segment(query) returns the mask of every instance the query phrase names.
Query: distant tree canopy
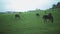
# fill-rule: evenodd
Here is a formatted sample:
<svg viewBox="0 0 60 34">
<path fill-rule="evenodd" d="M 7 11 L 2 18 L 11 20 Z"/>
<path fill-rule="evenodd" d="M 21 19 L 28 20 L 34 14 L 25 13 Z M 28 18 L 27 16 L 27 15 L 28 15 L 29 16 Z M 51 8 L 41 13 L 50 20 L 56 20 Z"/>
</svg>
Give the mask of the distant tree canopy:
<svg viewBox="0 0 60 34">
<path fill-rule="evenodd" d="M 60 8 L 60 2 L 59 2 L 55 5 L 54 3 L 52 9 L 56 8 Z"/>
</svg>

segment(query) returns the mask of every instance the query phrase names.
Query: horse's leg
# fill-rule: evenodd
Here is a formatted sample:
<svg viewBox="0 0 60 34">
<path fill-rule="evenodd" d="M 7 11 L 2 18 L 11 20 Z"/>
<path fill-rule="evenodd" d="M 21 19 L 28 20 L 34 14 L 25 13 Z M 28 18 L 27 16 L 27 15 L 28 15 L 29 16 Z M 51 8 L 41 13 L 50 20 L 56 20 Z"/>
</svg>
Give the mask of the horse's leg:
<svg viewBox="0 0 60 34">
<path fill-rule="evenodd" d="M 20 16 L 17 17 L 20 19 Z"/>
<path fill-rule="evenodd" d="M 48 19 L 46 19 L 45 21 L 47 24 L 48 20 Z"/>
<path fill-rule="evenodd" d="M 14 18 L 17 19 L 17 17 Z"/>
<path fill-rule="evenodd" d="M 45 19 L 43 19 L 44 24 L 45 23 Z"/>
<path fill-rule="evenodd" d="M 51 20 L 49 18 L 47 22 L 49 23 Z"/>
<path fill-rule="evenodd" d="M 44 23 L 48 22 L 47 21 L 47 19 L 44 19 Z"/>
<path fill-rule="evenodd" d="M 53 18 L 52 16 L 51 21 L 53 24 Z"/>
<path fill-rule="evenodd" d="M 15 16 L 15 19 L 17 19 L 19 18 Z"/>
<path fill-rule="evenodd" d="M 51 19 L 52 24 L 53 23 L 53 19 Z"/>
</svg>

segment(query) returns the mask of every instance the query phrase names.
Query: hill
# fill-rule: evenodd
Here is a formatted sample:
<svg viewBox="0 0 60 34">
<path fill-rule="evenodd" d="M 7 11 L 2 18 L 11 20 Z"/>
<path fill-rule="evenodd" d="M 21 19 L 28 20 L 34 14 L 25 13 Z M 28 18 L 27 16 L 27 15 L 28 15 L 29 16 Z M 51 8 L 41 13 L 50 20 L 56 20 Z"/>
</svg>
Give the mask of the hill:
<svg viewBox="0 0 60 34">
<path fill-rule="evenodd" d="M 20 19 L 16 20 L 15 18 L 15 14 L 0 14 L 0 34 L 60 34 L 60 10 L 56 9 L 48 9 L 50 10 L 41 11 L 37 11 L 29 12 L 25 12 L 19 13 L 20 17 Z M 51 12 L 53 15 L 54 19 L 54 23 L 48 22 L 50 23 L 44 23 L 43 19 L 42 18 L 43 15 Z M 40 15 L 41 16 L 36 16 L 36 13 L 39 13 Z M 46 12 L 46 13 L 45 14 L 45 12 Z"/>
</svg>

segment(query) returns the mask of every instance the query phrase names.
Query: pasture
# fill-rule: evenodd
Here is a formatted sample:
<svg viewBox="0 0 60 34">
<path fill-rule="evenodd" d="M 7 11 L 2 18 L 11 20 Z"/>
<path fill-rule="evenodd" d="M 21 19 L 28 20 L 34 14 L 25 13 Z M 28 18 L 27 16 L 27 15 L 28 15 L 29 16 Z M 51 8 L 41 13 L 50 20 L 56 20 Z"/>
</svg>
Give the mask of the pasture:
<svg viewBox="0 0 60 34">
<path fill-rule="evenodd" d="M 60 11 L 59 13 L 60 10 L 54 9 L 56 10 L 50 10 L 41 11 L 29 12 L 25 12 L 19 13 L 20 17 L 20 19 L 15 19 L 15 14 L 0 14 L 0 34 L 60 34 Z M 49 22 L 50 23 L 44 23 L 43 19 L 42 18 L 43 15 L 48 13 L 51 12 L 53 15 L 54 19 L 53 23 Z M 36 16 L 36 13 L 39 13 L 40 15 L 41 16 Z M 46 11 L 46 13 L 44 12 Z"/>
</svg>

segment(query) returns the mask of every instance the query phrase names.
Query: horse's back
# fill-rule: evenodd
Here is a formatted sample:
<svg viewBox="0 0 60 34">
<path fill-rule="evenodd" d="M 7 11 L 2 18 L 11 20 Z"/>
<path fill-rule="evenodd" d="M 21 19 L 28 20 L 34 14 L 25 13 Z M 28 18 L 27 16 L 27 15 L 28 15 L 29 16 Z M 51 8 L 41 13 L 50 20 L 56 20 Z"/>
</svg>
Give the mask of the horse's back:
<svg viewBox="0 0 60 34">
<path fill-rule="evenodd" d="M 43 18 L 46 19 L 47 17 L 47 15 L 44 15 Z"/>
</svg>

